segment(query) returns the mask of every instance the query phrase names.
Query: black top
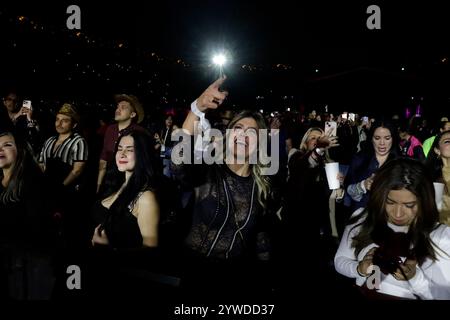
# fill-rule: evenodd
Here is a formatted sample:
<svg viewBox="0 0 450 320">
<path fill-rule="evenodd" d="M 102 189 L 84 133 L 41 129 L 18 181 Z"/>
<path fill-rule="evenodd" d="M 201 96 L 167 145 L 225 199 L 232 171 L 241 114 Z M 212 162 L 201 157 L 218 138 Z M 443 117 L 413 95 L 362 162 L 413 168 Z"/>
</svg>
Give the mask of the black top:
<svg viewBox="0 0 450 320">
<path fill-rule="evenodd" d="M 97 225 L 102 224 L 111 246 L 115 248 L 141 248 L 143 240 L 138 224 L 137 219 L 129 209 L 124 212 L 119 212 L 115 209 L 113 204 L 110 209 L 103 206 L 99 200 L 94 205 L 92 211 L 94 219 Z"/>
<path fill-rule="evenodd" d="M 246 177 L 238 176 L 225 165 L 173 165 L 175 175 L 184 185 L 194 188 L 195 199 L 192 226 L 185 242 L 188 248 L 201 257 L 215 258 L 220 260 L 227 259 L 250 259 L 254 258 L 267 259 L 269 251 L 268 238 L 265 231 L 263 210 L 258 201 L 258 188 L 252 176 Z"/>
<path fill-rule="evenodd" d="M 19 201 L 15 202 L 0 202 L 0 247 L 6 247 L 37 248 L 48 247 L 53 240 L 52 225 L 49 197 L 45 193 L 47 189 L 42 182 L 43 181 L 33 174 L 33 178 L 29 177 L 24 184 L 24 188 Z M 0 193 L 1 195 L 6 189 L 0 184 Z"/>
<path fill-rule="evenodd" d="M 331 229 L 329 219 L 329 199 L 331 191 L 329 190 L 324 168 L 324 159 L 321 157 L 317 167 L 310 168 L 309 158 L 312 151 L 305 153 L 298 151 L 293 154 L 289 161 L 289 178 L 287 183 L 283 216 L 283 223 L 286 227 L 286 231 L 294 240 L 291 245 L 306 244 L 300 242 L 300 235 L 305 239 L 318 239 L 320 232 L 331 235 Z"/>
</svg>

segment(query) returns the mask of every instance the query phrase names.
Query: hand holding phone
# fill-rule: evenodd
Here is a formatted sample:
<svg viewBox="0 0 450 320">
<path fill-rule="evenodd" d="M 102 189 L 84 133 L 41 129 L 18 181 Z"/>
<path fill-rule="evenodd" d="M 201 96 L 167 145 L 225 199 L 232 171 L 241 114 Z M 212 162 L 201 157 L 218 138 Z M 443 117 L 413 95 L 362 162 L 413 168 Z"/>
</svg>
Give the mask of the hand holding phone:
<svg viewBox="0 0 450 320">
<path fill-rule="evenodd" d="M 350 121 L 354 122 L 355 120 L 355 114 L 353 113 L 349 113 L 348 118 Z"/>
<path fill-rule="evenodd" d="M 22 107 L 26 108 L 30 110 L 32 109 L 32 105 L 31 100 L 23 100 L 23 102 Z"/>
</svg>

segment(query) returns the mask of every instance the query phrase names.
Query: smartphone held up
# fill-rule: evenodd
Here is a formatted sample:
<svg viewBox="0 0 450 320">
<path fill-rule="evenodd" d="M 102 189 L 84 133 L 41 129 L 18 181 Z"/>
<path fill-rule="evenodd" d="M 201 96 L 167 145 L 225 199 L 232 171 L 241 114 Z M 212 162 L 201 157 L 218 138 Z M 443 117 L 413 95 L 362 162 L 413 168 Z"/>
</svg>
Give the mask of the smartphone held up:
<svg viewBox="0 0 450 320">
<path fill-rule="evenodd" d="M 330 136 L 337 136 L 337 123 L 334 121 L 326 121 L 324 131 L 325 131 L 325 135 Z"/>
<path fill-rule="evenodd" d="M 31 100 L 23 100 L 22 108 L 23 107 L 24 107 L 31 110 L 32 109 L 32 105 Z"/>
</svg>

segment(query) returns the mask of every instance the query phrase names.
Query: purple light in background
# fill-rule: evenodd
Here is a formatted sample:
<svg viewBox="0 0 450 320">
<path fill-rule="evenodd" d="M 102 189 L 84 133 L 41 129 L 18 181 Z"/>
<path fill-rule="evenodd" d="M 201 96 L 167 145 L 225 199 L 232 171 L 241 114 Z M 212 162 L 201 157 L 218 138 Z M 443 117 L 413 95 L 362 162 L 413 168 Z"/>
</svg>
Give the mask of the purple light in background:
<svg viewBox="0 0 450 320">
<path fill-rule="evenodd" d="M 416 116 L 421 116 L 421 110 L 420 103 L 416 108 Z"/>
<path fill-rule="evenodd" d="M 411 113 L 408 107 L 407 109 L 406 107 L 405 114 L 406 119 L 408 119 L 410 117 Z"/>
</svg>

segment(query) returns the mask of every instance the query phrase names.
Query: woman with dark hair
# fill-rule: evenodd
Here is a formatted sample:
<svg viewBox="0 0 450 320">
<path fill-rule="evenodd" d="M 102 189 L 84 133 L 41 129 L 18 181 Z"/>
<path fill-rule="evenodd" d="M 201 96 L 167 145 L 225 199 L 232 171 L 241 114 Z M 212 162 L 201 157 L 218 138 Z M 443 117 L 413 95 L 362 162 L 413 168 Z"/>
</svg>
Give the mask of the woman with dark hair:
<svg viewBox="0 0 450 320">
<path fill-rule="evenodd" d="M 369 193 L 375 175 L 377 171 L 385 162 L 398 156 L 398 135 L 395 129 L 388 122 L 374 122 L 371 126 L 367 140 L 367 143 L 361 151 L 354 156 L 350 165 L 345 182 L 347 192 L 345 201 L 345 205 L 351 207 L 352 211 L 365 206 L 367 202 Z"/>
<path fill-rule="evenodd" d="M 450 131 L 444 131 L 437 135 L 427 159 L 427 164 L 431 171 L 433 180 L 435 183 L 444 183 L 444 189 L 441 203 L 438 208 L 440 213 L 440 222 L 450 226 Z"/>
<path fill-rule="evenodd" d="M 101 199 L 95 203 L 92 212 L 97 226 L 92 235 L 92 248 L 88 261 L 89 266 L 88 271 L 88 290 L 91 294 L 112 297 L 116 297 L 126 292 L 130 297 L 147 289 L 151 284 L 139 275 L 148 271 L 154 264 L 159 242 L 159 226 L 160 212 L 157 194 L 159 190 L 159 178 L 158 171 L 153 164 L 155 160 L 154 150 L 150 136 L 146 133 L 139 131 L 130 131 L 119 138 L 114 152 L 115 158 L 114 165 L 108 171 L 105 177 L 104 193 Z"/>
<path fill-rule="evenodd" d="M 151 139 L 147 134 L 137 131 L 133 131 L 120 137 L 116 147 L 115 156 L 115 165 L 110 172 L 105 182 L 105 191 L 103 199 L 96 203 L 93 210 L 98 225 L 95 229 L 92 239 L 92 244 L 108 245 L 115 248 L 125 248 L 154 247 L 158 246 L 158 235 L 159 207 L 155 192 L 157 188 L 157 175 L 153 166 L 154 158 L 151 146 Z"/>
<path fill-rule="evenodd" d="M 0 132 L 0 274 L 0 282 L 4 282 L 0 289 L 0 296 L 12 299 L 49 299 L 51 295 L 54 281 L 50 262 L 52 237 L 51 218 L 48 202 L 49 196 L 45 194 L 46 187 L 43 183 L 43 175 L 31 153 L 31 148 L 16 135 L 11 130 Z"/>
<path fill-rule="evenodd" d="M 335 267 L 338 272 L 348 277 L 356 279 L 356 285 L 363 287 L 365 292 L 377 296 L 377 293 L 409 299 L 450 299 L 450 228 L 439 223 L 439 214 L 435 204 L 433 184 L 425 166 L 416 160 L 408 159 L 398 159 L 386 163 L 379 171 L 373 181 L 371 194 L 366 208 L 357 210 L 353 215 L 345 231 L 335 258 Z M 378 291 L 371 291 L 373 285 Z"/>
</svg>

